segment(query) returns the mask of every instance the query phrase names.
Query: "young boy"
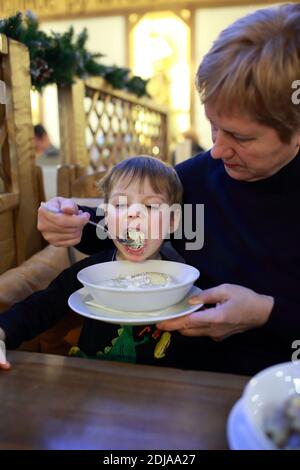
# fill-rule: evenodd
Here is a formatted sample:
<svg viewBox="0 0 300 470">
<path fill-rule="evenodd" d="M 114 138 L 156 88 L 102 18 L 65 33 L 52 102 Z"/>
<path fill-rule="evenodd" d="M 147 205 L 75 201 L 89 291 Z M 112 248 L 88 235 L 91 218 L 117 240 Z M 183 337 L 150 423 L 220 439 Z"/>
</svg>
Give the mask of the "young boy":
<svg viewBox="0 0 300 470">
<path fill-rule="evenodd" d="M 44 290 L 33 294 L 26 299 L 16 304 L 0 316 L 0 340 L 4 341 L 9 348 L 16 348 L 24 341 L 32 338 L 51 327 L 63 317 L 68 310 L 68 297 L 83 286 L 77 279 L 77 273 L 82 269 L 93 264 L 116 260 L 128 260 L 134 262 L 139 262 L 149 259 L 161 259 L 160 249 L 169 232 L 175 231 L 178 225 L 180 213 L 170 211 L 168 207 L 181 202 L 182 190 L 180 181 L 174 169 L 154 157 L 136 156 L 122 161 L 113 167 L 100 183 L 106 204 L 105 219 L 108 230 L 112 237 L 116 248 L 99 252 L 77 263 L 65 270 Z M 155 326 L 124 327 L 85 318 L 77 347 L 72 347 L 69 354 L 84 357 L 115 360 L 148 364 L 173 365 L 174 360 L 168 359 L 165 350 L 170 342 L 170 334 L 166 332 L 162 334 Z M 9 364 L 0 364 L 0 368 L 7 369 Z M 123 243 L 128 237 L 133 242 Z"/>
</svg>

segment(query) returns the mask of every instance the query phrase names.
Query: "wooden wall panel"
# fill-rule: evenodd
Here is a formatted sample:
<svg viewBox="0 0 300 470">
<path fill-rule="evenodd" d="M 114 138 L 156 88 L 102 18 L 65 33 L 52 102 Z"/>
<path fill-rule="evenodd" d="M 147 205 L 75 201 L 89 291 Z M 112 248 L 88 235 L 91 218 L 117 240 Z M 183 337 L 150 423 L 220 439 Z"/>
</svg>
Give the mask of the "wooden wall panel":
<svg viewBox="0 0 300 470">
<path fill-rule="evenodd" d="M 30 97 L 31 82 L 29 68 L 29 56 L 27 48 L 23 45 L 13 40 L 9 40 L 9 54 L 3 58 L 3 75 L 7 89 L 7 106 L 6 104 L 7 115 L 8 139 L 12 165 L 12 171 L 16 176 L 18 182 L 19 202 L 18 207 L 15 212 L 15 221 L 17 256 L 18 265 L 19 264 L 41 249 L 43 245 L 41 236 L 36 227 L 37 210 L 39 205 L 39 193 L 35 167 L 35 157 L 33 139 L 33 130 Z"/>
<path fill-rule="evenodd" d="M 0 111 L 0 168 L 2 187 L 2 191 L 0 195 L 0 272 L 2 273 L 11 268 L 16 266 L 41 249 L 44 245 L 42 237 L 36 228 L 37 211 L 40 201 L 40 192 L 36 170 L 33 137 L 33 129 L 31 113 L 30 91 L 31 87 L 28 50 L 24 45 L 0 35 L 0 79 L 2 83 L 3 96 L 1 98 L 3 102 Z"/>
<path fill-rule="evenodd" d="M 14 234 L 14 229 L 13 212 L 9 211 L 4 213 L 0 213 L 0 228 L 1 226 L 0 235 L 0 252 L 1 256 L 0 265 L 0 274 L 13 267 L 17 266 L 16 245 L 16 240 Z"/>
</svg>

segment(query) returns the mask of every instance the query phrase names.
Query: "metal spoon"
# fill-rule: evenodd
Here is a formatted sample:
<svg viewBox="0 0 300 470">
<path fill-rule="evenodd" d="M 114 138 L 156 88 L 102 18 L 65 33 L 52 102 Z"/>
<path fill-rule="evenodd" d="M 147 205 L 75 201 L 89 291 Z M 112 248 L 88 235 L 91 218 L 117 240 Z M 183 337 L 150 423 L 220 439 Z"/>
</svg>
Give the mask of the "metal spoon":
<svg viewBox="0 0 300 470">
<path fill-rule="evenodd" d="M 101 229 L 105 232 L 107 233 L 112 237 L 110 238 L 114 238 L 110 231 L 99 223 L 95 223 L 95 222 L 89 220 L 88 223 L 96 227 Z M 45 203 L 41 203 L 41 207 L 42 207 L 49 212 L 57 214 L 62 214 L 66 215 L 61 211 L 53 208 L 49 208 Z M 129 244 L 130 246 L 131 241 L 132 240 L 118 238 L 118 241 L 123 244 Z"/>
</svg>

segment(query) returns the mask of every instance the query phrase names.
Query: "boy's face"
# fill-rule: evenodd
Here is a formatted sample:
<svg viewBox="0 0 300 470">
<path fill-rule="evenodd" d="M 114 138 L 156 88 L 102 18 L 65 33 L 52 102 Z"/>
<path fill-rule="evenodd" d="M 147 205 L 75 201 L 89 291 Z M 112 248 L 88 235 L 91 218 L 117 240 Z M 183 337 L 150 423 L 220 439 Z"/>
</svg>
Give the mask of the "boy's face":
<svg viewBox="0 0 300 470">
<path fill-rule="evenodd" d="M 156 193 L 152 188 L 148 179 L 146 178 L 143 184 L 136 181 L 129 183 L 127 178 L 119 180 L 111 192 L 108 202 L 106 217 L 106 221 L 109 231 L 114 237 L 114 242 L 118 250 L 118 259 L 125 259 L 130 261 L 137 262 L 158 257 L 159 251 L 164 239 L 170 232 L 174 230 L 173 213 L 170 217 L 169 206 L 169 202 L 166 194 L 160 193 Z M 140 248 L 136 249 L 120 243 L 119 238 L 127 238 L 127 230 L 134 230 L 142 232 L 145 236 L 144 245 Z"/>
</svg>

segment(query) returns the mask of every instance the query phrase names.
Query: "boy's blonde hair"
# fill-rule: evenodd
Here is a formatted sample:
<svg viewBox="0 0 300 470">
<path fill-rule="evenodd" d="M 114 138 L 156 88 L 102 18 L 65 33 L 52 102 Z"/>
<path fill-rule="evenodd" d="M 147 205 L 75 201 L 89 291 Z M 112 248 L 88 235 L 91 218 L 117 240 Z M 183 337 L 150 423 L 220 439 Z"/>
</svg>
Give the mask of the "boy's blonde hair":
<svg viewBox="0 0 300 470">
<path fill-rule="evenodd" d="M 221 33 L 210 50 L 205 56 L 197 71 L 196 83 L 202 102 L 211 101 L 218 106 L 219 111 L 229 111 L 236 107 L 238 111 L 259 122 L 275 129 L 282 143 L 289 143 L 292 136 L 300 127 L 300 106 L 292 103 L 293 82 L 300 79 L 300 4 L 288 4 L 278 7 L 259 10 L 240 19 L 235 22 Z"/>
<path fill-rule="evenodd" d="M 127 187 L 133 182 L 137 181 L 142 185 L 147 177 L 153 190 L 154 191 L 161 194 L 166 194 L 170 205 L 177 203 L 181 203 L 182 197 L 182 185 L 176 172 L 173 168 L 157 158 L 145 155 L 126 158 L 126 159 L 121 161 L 111 168 L 105 176 L 100 180 L 99 185 L 100 188 L 103 192 L 104 202 L 108 202 L 112 190 L 118 182 L 123 181 Z"/>
</svg>

